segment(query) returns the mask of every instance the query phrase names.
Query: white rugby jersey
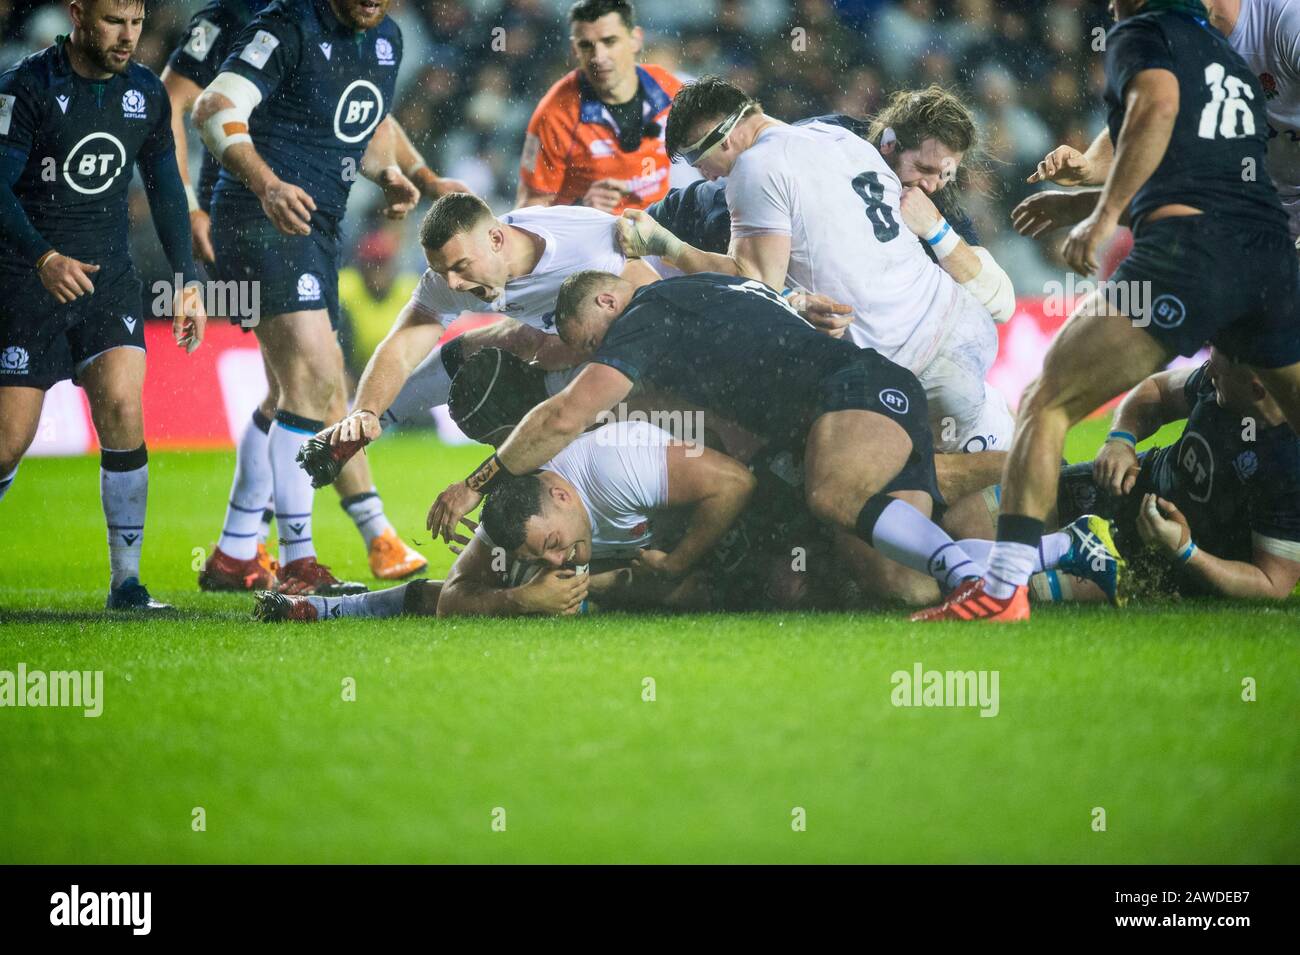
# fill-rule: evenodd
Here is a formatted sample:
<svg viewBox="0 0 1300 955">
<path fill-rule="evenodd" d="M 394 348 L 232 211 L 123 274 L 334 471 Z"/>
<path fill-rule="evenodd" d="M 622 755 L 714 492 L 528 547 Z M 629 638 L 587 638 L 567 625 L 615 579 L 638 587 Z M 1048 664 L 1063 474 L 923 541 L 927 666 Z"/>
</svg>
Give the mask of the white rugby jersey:
<svg viewBox="0 0 1300 955">
<path fill-rule="evenodd" d="M 1293 237 L 1300 237 L 1300 0 L 1242 0 L 1239 16 L 1233 31 L 1227 38 L 1229 44 L 1258 76 L 1265 95 L 1265 108 L 1272 131 L 1268 145 L 1266 165 L 1289 213 Z"/>
<path fill-rule="evenodd" d="M 902 184 L 875 146 L 840 126 L 813 122 L 795 127 L 783 124 L 768 128 L 738 158 L 727 180 L 726 193 L 734 238 L 774 232 L 792 237 L 788 277 L 800 286 L 852 306 L 854 318 L 848 331 L 857 345 L 872 348 L 917 373 L 929 363 L 938 347 L 944 320 L 957 303 L 960 286 L 927 256 L 914 234 L 903 223 L 900 205 Z"/>
<path fill-rule="evenodd" d="M 538 236 L 546 243 L 541 258 L 532 272 L 507 282 L 501 295 L 490 304 L 469 293 L 453 291 L 442 276 L 427 268 L 412 296 L 412 302 L 421 309 L 442 316 L 444 325 L 465 311 L 497 312 L 550 334 L 555 334 L 553 315 L 560 285 L 570 274 L 586 269 L 600 269 L 620 275 L 627 261 L 619 249 L 615 233 L 616 217 L 595 209 L 569 206 L 535 206 L 515 210 L 500 216 L 501 221 Z"/>
<path fill-rule="evenodd" d="M 588 514 L 591 530 L 591 559 L 630 559 L 640 548 L 651 547 L 653 541 L 652 512 L 668 505 L 667 447 L 673 440 L 672 435 L 645 421 L 622 421 L 608 424 L 583 434 L 541 468 L 556 472 L 574 486 Z M 480 524 L 477 534 L 490 548 L 492 542 Z"/>
</svg>

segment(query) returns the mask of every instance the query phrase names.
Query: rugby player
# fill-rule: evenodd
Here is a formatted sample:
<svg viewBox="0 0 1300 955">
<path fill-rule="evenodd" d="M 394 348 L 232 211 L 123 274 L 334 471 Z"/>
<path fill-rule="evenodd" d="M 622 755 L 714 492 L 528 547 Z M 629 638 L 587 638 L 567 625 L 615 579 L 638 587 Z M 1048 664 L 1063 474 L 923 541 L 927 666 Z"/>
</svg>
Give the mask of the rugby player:
<svg viewBox="0 0 1300 955">
<path fill-rule="evenodd" d="M 1057 521 L 1070 521 L 1086 511 L 1116 522 L 1116 542 L 1139 586 L 1149 583 L 1185 595 L 1285 599 L 1300 580 L 1300 441 L 1258 378 L 1249 368 L 1214 348 L 1202 366 L 1156 372 L 1127 395 L 1115 411 L 1110 434 L 1094 461 L 1062 467 L 1055 513 Z M 965 535 L 987 536 L 997 515 L 997 488 L 989 488 L 986 508 L 972 499 L 956 503 L 944 519 L 950 533 L 956 519 Z M 1154 435 L 1162 426 L 1186 419 L 1175 443 L 1138 453 L 1134 445 Z"/>
<path fill-rule="evenodd" d="M 1049 349 L 1041 375 L 1025 393 L 1002 487 L 1002 510 L 986 576 L 960 587 L 948 601 L 913 618 L 1012 621 L 1029 617 L 1026 585 L 1045 517 L 1056 500 L 1061 453 L 1068 428 L 1110 398 L 1140 383 L 1177 354 L 1192 355 L 1208 338 L 1224 354 L 1254 370 L 1292 426 L 1300 428 L 1300 272 L 1277 191 L 1267 176 L 1243 177 L 1242 169 L 1264 165 L 1268 130 L 1263 91 L 1250 68 L 1205 19 L 1199 0 L 1114 0 L 1116 22 L 1106 39 L 1108 129 L 1091 147 L 1085 164 L 1070 163 L 1070 177 L 1086 184 L 1105 183 L 1092 213 L 1072 229 L 1065 247 L 1065 260 L 1081 274 L 1094 272 L 1098 251 L 1113 233 L 1125 211 L 1134 225 L 1135 245 L 1113 277 L 1119 283 L 1149 283 L 1151 306 L 1125 315 L 1101 289 L 1084 298 Z M 1040 178 L 1059 176 L 1051 156 Z"/>
<path fill-rule="evenodd" d="M 1007 446 L 1014 422 L 1002 396 L 983 381 L 997 352 L 997 336 L 990 310 L 922 250 L 913 228 L 941 260 L 958 254 L 963 278 L 973 268 L 976 284 L 1002 274 L 990 256 L 973 251 L 938 213 L 926 190 L 936 190 L 946 170 L 955 170 L 973 137 L 973 124 L 959 105 L 946 107 L 954 115 L 935 130 L 955 130 L 911 143 L 885 136 L 880 149 L 844 127 L 815 119 L 793 127 L 763 113 L 761 106 L 733 85 L 713 76 L 682 87 L 669 118 L 666 142 L 670 155 L 682 155 L 710 180 L 727 176 L 726 197 L 732 229 L 728 254 L 710 253 L 687 244 L 640 211 L 626 213 L 623 236 L 628 253 L 658 255 L 686 273 L 712 271 L 758 279 L 777 289 L 788 281 L 851 306 L 850 338 L 915 373 L 925 388 L 940 450 L 985 450 Z M 994 280 L 994 287 L 1006 287 L 991 298 L 1009 318 L 1015 299 L 1009 283 Z M 920 184 L 906 188 L 881 149 L 907 159 L 906 174 Z M 911 95 L 937 98 L 948 95 L 934 89 Z"/>
<path fill-rule="evenodd" d="M 535 361 L 548 370 L 573 368 L 581 358 L 555 335 L 553 320 L 556 296 L 563 279 L 581 269 L 596 267 L 618 272 L 638 286 L 656 280 L 657 274 L 643 262 L 626 260 L 617 246 L 614 217 L 595 210 L 558 207 L 519 209 L 497 218 L 484 201 L 468 193 L 445 196 L 434 203 L 421 224 L 421 242 L 428 266 L 414 293 L 369 361 L 357 387 L 354 411 L 318 437 L 335 450 L 329 455 L 318 441 L 304 450 L 304 465 L 318 485 L 331 481 L 337 468 L 363 445 L 380 437 L 383 426 L 424 416 L 431 407 L 446 403 L 451 383 L 462 363 L 483 347 L 497 347 Z M 491 311 L 505 316 L 504 321 L 460 335 L 439 347 L 445 328 L 464 311 Z"/>
<path fill-rule="evenodd" d="M 1290 233 L 1300 252 L 1300 3 L 1295 0 L 1203 0 L 1210 24 L 1224 34 L 1229 45 L 1260 79 L 1269 129 L 1266 169 L 1274 182 L 1288 216 Z M 1013 211 L 1013 224 L 1020 233 L 1037 238 L 1046 237 L 1085 218 L 1095 206 L 1098 190 L 1082 189 L 1070 192 L 1043 191 L 1026 198 Z M 1060 146 L 1049 154 L 1028 181 L 1075 185 L 1084 180 L 1090 159 L 1109 144 L 1103 139 L 1082 155 L 1069 146 Z"/>
<path fill-rule="evenodd" d="M 522 154 L 516 205 L 586 205 L 615 215 L 627 208 L 641 208 L 664 197 L 668 189 L 670 160 L 664 145 L 665 117 L 681 83 L 665 69 L 649 64 L 638 66 L 636 61 L 643 44 L 643 30 L 636 24 L 633 4 L 624 0 L 580 0 L 569 9 L 570 45 L 578 67 L 550 88 L 537 107 L 528 125 Z"/>
<path fill-rule="evenodd" d="M 234 476 L 220 540 L 199 574 L 199 587 L 209 590 L 251 590 L 274 586 L 276 565 L 265 548 L 273 511 L 270 506 L 272 478 L 267 436 L 279 397 L 273 373 L 264 360 L 268 391 L 239 436 Z M 174 49 L 161 77 L 170 99 L 177 156 L 189 203 L 194 256 L 211 267 L 215 258 L 211 246 L 209 208 L 221 165 L 210 152 L 203 152 L 197 193 L 189 182 L 186 119 L 200 94 L 215 78 L 240 32 L 262 3 L 245 0 L 212 0 L 192 16 L 183 42 Z M 384 514 L 383 504 L 374 487 L 365 458 L 350 464 L 335 485 L 344 508 L 362 535 L 372 573 L 382 579 L 395 579 L 415 574 L 428 565 L 426 560 L 402 541 Z M 463 184 L 434 176 L 391 115 L 385 121 L 394 125 L 396 163 L 423 194 L 436 196 L 448 191 L 464 191 Z M 336 419 L 346 412 L 346 385 L 339 383 L 330 417 Z"/>
<path fill-rule="evenodd" d="M 189 353 L 201 343 L 206 321 L 191 253 L 184 191 L 174 154 L 167 96 L 156 74 L 132 61 L 145 15 L 142 0 L 72 0 L 72 33 L 0 75 L 0 354 L 0 499 L 14 482 L 18 464 L 35 436 L 47 388 L 69 377 L 85 389 L 101 450 L 100 494 L 107 525 L 110 569 L 109 610 L 154 611 L 171 609 L 152 599 L 138 577 L 148 489 L 147 450 L 144 441 L 142 390 L 146 364 L 140 278 L 129 256 L 128 190 L 134 165 L 140 171 L 158 235 L 171 267 L 187 283 L 171 301 L 174 340 Z"/>
<path fill-rule="evenodd" d="M 485 505 L 481 527 L 465 520 L 475 536 L 455 539 L 465 545 L 445 582 L 421 581 L 388 590 L 342 598 L 259 595 L 254 615 L 266 621 L 331 619 L 354 616 L 390 616 L 398 614 L 479 615 L 558 614 L 578 612 L 588 597 L 619 603 L 673 607 L 689 595 L 689 588 L 675 580 L 703 562 L 731 527 L 751 495 L 755 480 L 741 464 L 716 451 L 683 442 L 647 422 L 628 421 L 606 424 L 581 436 L 535 473 L 502 484 Z M 504 439 L 521 416 L 547 396 L 544 372 L 499 349 L 484 349 L 466 362 L 454 381 L 450 408 L 455 422 L 476 439 L 495 444 Z M 681 570 L 667 579 L 646 569 L 664 563 Z"/>
<path fill-rule="evenodd" d="M 529 472 L 561 451 L 600 415 L 618 404 L 637 386 L 655 386 L 743 426 L 775 447 L 803 450 L 807 507 L 818 520 L 853 532 L 888 558 L 931 576 L 946 590 L 982 570 L 928 516 L 938 498 L 925 394 L 912 374 L 873 351 L 822 334 L 801 319 L 773 289 L 755 280 L 715 274 L 676 276 L 639 289 L 612 273 L 586 270 L 565 280 L 556 303 L 556 327 L 567 345 L 587 351 L 590 361 L 564 390 L 529 413 L 496 453 L 466 479 L 447 488 L 430 507 L 429 528 L 450 541 L 458 522 L 498 483 Z M 660 561 L 659 572 L 672 575 L 678 568 Z"/>
<path fill-rule="evenodd" d="M 276 587 L 296 594 L 361 590 L 363 585 L 342 583 L 317 561 L 311 530 L 313 489 L 295 461 L 299 445 L 342 410 L 343 355 L 333 332 L 338 320 L 337 283 L 341 221 L 352 181 L 361 173 L 384 189 L 388 215 L 399 217 L 414 206 L 420 194 L 396 165 L 396 134 L 387 117 L 401 55 L 401 32 L 386 15 L 389 0 L 277 0 L 259 12 L 237 37 L 223 66 L 195 103 L 194 120 L 209 150 L 223 163 L 211 204 L 214 271 L 220 280 L 260 281 L 263 316 L 254 329 L 278 392 L 278 404 L 266 440 L 281 548 Z M 364 491 L 353 519 L 382 533 L 390 530 L 377 498 Z M 241 534 L 252 534 L 262 505 L 250 495 L 236 512 Z M 224 577 L 240 577 L 255 570 L 254 558 L 231 555 Z M 219 546 L 224 554 L 240 546 L 228 523 Z M 407 547 L 391 535 L 403 557 Z"/>
</svg>

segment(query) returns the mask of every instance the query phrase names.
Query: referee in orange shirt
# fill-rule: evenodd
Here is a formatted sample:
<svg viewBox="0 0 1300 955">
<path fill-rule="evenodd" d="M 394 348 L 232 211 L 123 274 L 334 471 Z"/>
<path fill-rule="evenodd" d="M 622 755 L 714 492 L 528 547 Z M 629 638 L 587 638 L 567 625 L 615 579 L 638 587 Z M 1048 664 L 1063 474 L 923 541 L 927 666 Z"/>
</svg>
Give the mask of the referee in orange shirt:
<svg viewBox="0 0 1300 955">
<path fill-rule="evenodd" d="M 556 83 L 540 101 L 528 125 L 521 161 L 517 206 L 546 205 L 584 205 L 617 215 L 627 208 L 644 208 L 667 195 L 670 161 L 664 146 L 664 129 L 670 104 L 682 84 L 666 70 L 652 65 L 638 66 L 636 60 L 643 46 L 643 30 L 636 24 L 633 4 L 624 0 L 579 0 L 569 11 L 571 46 L 579 67 Z"/>
</svg>

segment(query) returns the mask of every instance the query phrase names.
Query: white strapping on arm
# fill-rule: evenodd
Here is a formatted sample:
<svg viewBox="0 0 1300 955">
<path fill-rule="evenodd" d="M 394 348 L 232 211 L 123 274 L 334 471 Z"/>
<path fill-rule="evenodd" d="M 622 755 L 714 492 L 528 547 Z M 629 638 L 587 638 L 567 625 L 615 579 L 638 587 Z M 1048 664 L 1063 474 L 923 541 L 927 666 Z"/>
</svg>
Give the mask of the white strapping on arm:
<svg viewBox="0 0 1300 955">
<path fill-rule="evenodd" d="M 982 265 L 980 272 L 973 278 L 962 284 L 990 313 L 996 323 L 1003 324 L 1010 320 L 1014 314 L 1016 306 L 1015 292 L 1011 279 L 985 248 L 973 246 L 972 250 Z"/>
<path fill-rule="evenodd" d="M 248 130 L 248 122 L 252 112 L 262 100 L 262 94 L 254 83 L 238 74 L 223 72 L 217 76 L 205 91 L 220 94 L 230 101 L 233 105 L 217 112 L 198 128 L 206 147 L 220 160 L 227 148 L 239 142 L 252 143 Z"/>
<path fill-rule="evenodd" d="M 1293 562 L 1300 562 L 1300 542 L 1284 540 L 1267 536 L 1256 532 L 1252 532 L 1252 543 L 1255 548 L 1276 557 Z"/>
</svg>

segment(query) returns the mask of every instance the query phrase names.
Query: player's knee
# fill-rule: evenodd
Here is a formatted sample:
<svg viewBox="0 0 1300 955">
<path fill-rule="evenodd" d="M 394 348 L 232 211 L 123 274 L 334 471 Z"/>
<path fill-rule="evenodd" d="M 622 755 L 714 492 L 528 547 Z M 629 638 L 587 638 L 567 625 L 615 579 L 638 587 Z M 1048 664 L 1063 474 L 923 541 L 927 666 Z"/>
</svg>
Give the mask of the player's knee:
<svg viewBox="0 0 1300 955">
<path fill-rule="evenodd" d="M 861 502 L 852 500 L 854 496 L 846 488 L 825 482 L 810 482 L 806 490 L 806 504 L 811 514 L 820 522 L 848 527 L 852 527 L 856 512 L 853 505 L 861 506 Z"/>
<path fill-rule="evenodd" d="M 123 444 L 137 437 L 143 440 L 143 417 L 141 396 L 137 394 L 113 392 L 96 396 L 92 402 L 92 416 L 102 444 L 121 448 Z"/>
</svg>

